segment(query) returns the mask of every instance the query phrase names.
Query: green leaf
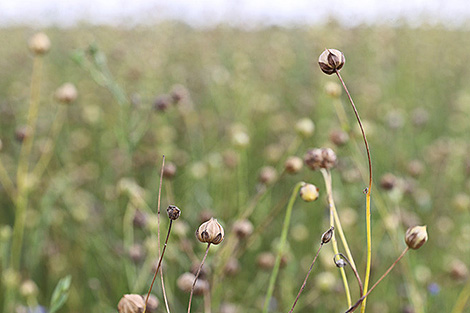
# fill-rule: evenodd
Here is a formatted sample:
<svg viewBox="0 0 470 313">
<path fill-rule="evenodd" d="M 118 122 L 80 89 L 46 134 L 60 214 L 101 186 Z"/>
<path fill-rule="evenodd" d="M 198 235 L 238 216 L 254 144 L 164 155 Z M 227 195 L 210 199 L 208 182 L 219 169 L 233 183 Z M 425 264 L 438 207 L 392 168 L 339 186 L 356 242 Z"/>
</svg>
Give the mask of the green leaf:
<svg viewBox="0 0 470 313">
<path fill-rule="evenodd" d="M 52 295 L 50 307 L 50 313 L 53 313 L 59 310 L 65 303 L 68 297 L 68 294 L 71 282 L 71 276 L 69 275 L 60 280 L 55 288 L 53 293 Z"/>
</svg>

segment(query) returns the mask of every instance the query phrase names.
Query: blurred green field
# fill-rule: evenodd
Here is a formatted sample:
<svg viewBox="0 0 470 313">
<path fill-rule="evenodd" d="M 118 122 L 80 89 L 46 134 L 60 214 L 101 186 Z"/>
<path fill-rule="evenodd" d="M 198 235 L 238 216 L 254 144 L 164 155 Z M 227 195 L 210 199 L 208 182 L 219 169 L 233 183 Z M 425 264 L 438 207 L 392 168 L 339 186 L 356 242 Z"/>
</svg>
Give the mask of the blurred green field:
<svg viewBox="0 0 470 313">
<path fill-rule="evenodd" d="M 0 244 L 1 266 L 0 312 L 8 312 L 7 304 L 48 307 L 56 283 L 68 274 L 73 278 L 68 300 L 60 312 L 116 312 L 119 299 L 126 293 L 146 293 L 153 275 L 152 267 L 157 257 L 156 228 L 156 203 L 162 155 L 177 168 L 174 178 L 163 178 L 162 210 L 173 203 L 183 211 L 175 223 L 164 261 L 165 282 L 172 312 L 185 312 L 189 295 L 178 288 L 176 279 L 202 257 L 206 246 L 196 240 L 194 232 L 207 215 L 216 217 L 225 227 L 225 241 L 210 251 L 207 265 L 211 270 L 208 280 L 219 285 L 211 291 L 213 312 L 230 312 L 220 304 L 235 304 L 238 312 L 261 312 L 271 270 L 260 268 L 258 257 L 263 252 L 276 252 L 288 199 L 297 181 L 311 182 L 320 188 L 320 199 L 311 203 L 296 199 L 289 232 L 286 260 L 277 280 L 271 312 L 288 312 L 316 251 L 321 234 L 329 227 L 326 193 L 321 174 L 304 167 L 297 175 L 281 174 L 288 155 L 303 156 L 309 147 L 332 147 L 338 155 L 338 166 L 332 171 L 334 197 L 360 276 L 364 276 L 366 252 L 363 190 L 367 185 L 367 162 L 360 133 L 344 92 L 339 98 L 328 94 L 326 87 L 339 81 L 321 72 L 316 61 L 325 48 L 341 49 L 347 58 L 342 73 L 362 117 L 371 148 L 375 187 L 372 191 L 373 254 L 371 284 L 377 280 L 405 247 L 403 236 L 409 225 L 428 225 L 429 241 L 419 250 L 410 252 L 368 298 L 367 312 L 452 312 L 464 287 L 469 285 L 470 235 L 470 33 L 465 30 L 449 30 L 439 26 L 362 26 L 347 30 L 333 22 L 320 26 L 244 30 L 223 26 L 207 29 L 194 29 L 179 23 L 168 22 L 152 26 L 141 26 L 129 29 L 83 25 L 68 29 L 50 28 L 45 30 L 51 41 L 51 51 L 43 57 L 40 106 L 30 162 L 31 171 L 43 154 L 50 153 L 50 161 L 42 176 L 26 178 L 28 200 L 19 272 L 9 272 L 16 207 L 6 187 L 0 183 Z M 27 45 L 35 30 L 20 27 L 0 29 L 0 160 L 15 186 L 21 145 L 17 134 L 27 122 L 33 57 Z M 324 247 L 295 312 L 345 312 L 347 306 L 340 275 L 333 263 L 331 246 Z M 231 228 L 237 217 L 252 205 L 254 210 L 249 219 L 258 231 L 235 247 L 240 270 L 227 276 L 221 269 L 224 245 L 236 242 Z M 78 87 L 78 99 L 69 105 L 59 104 L 53 96 L 57 88 L 67 81 Z M 260 170 L 268 165 L 277 169 L 280 178 L 266 188 L 259 180 Z M 316 124 L 313 136 L 300 136 L 296 124 L 307 117 Z M 157 111 L 154 104 L 166 101 L 177 84 L 183 100 Z M 331 133 L 341 130 L 349 134 L 349 140 L 341 147 L 331 142 Z M 394 174 L 392 191 L 380 188 L 382 176 L 388 173 Z M 353 273 L 346 269 L 354 300 L 359 297 Z M 159 280 L 153 292 L 160 300 L 159 312 L 165 312 Z M 202 297 L 193 300 L 193 312 L 205 312 Z M 145 214 L 146 226 L 133 222 L 136 209 Z M 24 283 L 32 279 L 38 290 L 25 294 Z M 162 237 L 166 232 L 168 221 L 162 214 Z M 460 312 L 470 312 L 469 302 Z"/>
</svg>

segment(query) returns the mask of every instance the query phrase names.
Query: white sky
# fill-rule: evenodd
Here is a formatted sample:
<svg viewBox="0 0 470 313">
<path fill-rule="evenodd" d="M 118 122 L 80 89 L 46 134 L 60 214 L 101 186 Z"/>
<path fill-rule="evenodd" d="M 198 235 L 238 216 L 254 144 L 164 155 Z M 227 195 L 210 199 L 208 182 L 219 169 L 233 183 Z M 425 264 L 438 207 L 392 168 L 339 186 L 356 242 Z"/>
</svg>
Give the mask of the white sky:
<svg viewBox="0 0 470 313">
<path fill-rule="evenodd" d="M 58 24 L 67 26 L 81 20 L 86 20 L 96 23 L 126 24 L 174 18 L 198 25 L 212 24 L 224 21 L 240 24 L 251 22 L 273 24 L 284 24 L 301 22 L 316 23 L 323 21 L 329 16 L 333 16 L 346 24 L 356 24 L 364 22 L 393 22 L 402 17 L 414 22 L 423 17 L 432 22 L 442 22 L 451 26 L 457 26 L 470 20 L 470 1 L 466 0 L 324 0 L 205 0 L 70 0 L 0 0 L 0 26 L 15 24 L 43 25 Z"/>
</svg>

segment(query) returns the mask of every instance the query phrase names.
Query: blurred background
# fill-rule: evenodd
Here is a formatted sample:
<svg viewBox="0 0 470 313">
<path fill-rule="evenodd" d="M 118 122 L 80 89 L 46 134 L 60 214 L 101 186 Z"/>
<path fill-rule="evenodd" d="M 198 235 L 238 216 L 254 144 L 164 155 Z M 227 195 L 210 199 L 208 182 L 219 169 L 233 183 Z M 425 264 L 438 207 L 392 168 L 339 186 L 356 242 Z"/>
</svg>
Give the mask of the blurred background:
<svg viewBox="0 0 470 313">
<path fill-rule="evenodd" d="M 210 293 L 200 292 L 193 301 L 193 312 L 261 312 L 277 253 L 283 257 L 268 312 L 286 312 L 290 308 L 312 260 L 322 233 L 330 227 L 325 183 L 321 174 L 299 163 L 309 148 L 333 148 L 339 160 L 332 172 L 333 195 L 359 274 L 364 277 L 366 253 L 363 189 L 367 186 L 367 161 L 359 128 L 338 78 L 321 73 L 316 60 L 326 47 L 344 51 L 346 62 L 341 72 L 358 108 L 371 146 L 374 180 L 372 195 L 373 254 L 371 283 L 375 282 L 403 250 L 405 229 L 414 225 L 428 225 L 429 240 L 420 250 L 410 252 L 368 298 L 367 312 L 469 312 L 470 308 L 470 122 L 470 8 L 465 1 L 182 1 L 0 1 L 0 312 L 116 312 L 118 302 L 125 293 L 146 294 L 158 260 L 157 199 L 162 156 L 166 155 L 161 204 L 163 214 L 170 203 L 182 209 L 181 218 L 175 221 L 163 265 L 165 285 L 171 312 L 186 311 L 189 294 L 183 273 L 195 271 L 206 249 L 193 235 L 199 225 L 214 215 L 225 228 L 225 242 L 211 248 L 201 279 Z M 324 246 L 295 312 L 344 312 L 348 307 L 341 276 L 334 264 L 332 246 Z M 301 180 L 319 187 L 319 199 L 308 203 L 296 197 L 285 247 L 279 248 L 288 198 Z M 158 305 L 154 312 L 166 312 L 159 278 L 153 292 Z M 360 296 L 352 271 L 346 269 L 353 300 Z M 168 219 L 161 213 L 161 235 L 167 234 Z"/>
</svg>

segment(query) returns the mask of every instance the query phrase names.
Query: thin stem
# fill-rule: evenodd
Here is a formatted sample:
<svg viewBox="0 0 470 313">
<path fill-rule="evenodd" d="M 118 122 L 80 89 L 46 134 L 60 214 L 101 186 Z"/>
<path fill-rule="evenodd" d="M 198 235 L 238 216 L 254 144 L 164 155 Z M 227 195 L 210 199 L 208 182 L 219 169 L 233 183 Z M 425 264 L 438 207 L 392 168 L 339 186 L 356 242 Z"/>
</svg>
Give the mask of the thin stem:
<svg viewBox="0 0 470 313">
<path fill-rule="evenodd" d="M 310 274 L 318 256 L 320 252 L 322 247 L 323 247 L 323 243 L 321 243 L 312 262 L 308 272 L 300 289 L 295 300 L 291 309 L 288 313 L 292 313 L 301 294 L 305 288 L 308 278 Z"/>
<path fill-rule="evenodd" d="M 458 299 L 457 299 L 454 307 L 452 311 L 452 313 L 462 313 L 464 309 L 466 304 L 470 298 L 470 279 L 468 279 L 468 281 L 466 285 L 462 290 L 459 295 Z"/>
<path fill-rule="evenodd" d="M 281 236 L 279 247 L 275 262 L 271 275 L 266 295 L 263 309 L 263 313 L 267 313 L 268 311 L 269 303 L 273 293 L 276 280 L 279 270 L 282 256 L 285 245 L 287 240 L 287 236 L 292 212 L 293 206 L 300 189 L 304 183 L 299 181 L 295 186 L 291 195 L 287 208 L 283 226 Z"/>
<path fill-rule="evenodd" d="M 345 250 L 350 262 L 351 267 L 356 268 L 355 262 L 346 239 L 337 210 L 334 201 L 332 194 L 332 179 L 331 172 L 325 169 L 321 169 L 321 172 L 324 178 L 325 183 L 327 187 L 327 193 L 332 197 L 328 196 L 331 201 L 331 209 L 333 210 L 333 214 L 335 219 L 336 229 L 339 234 L 340 238 Z"/>
<path fill-rule="evenodd" d="M 159 190 L 158 189 L 157 211 L 157 241 L 158 245 L 159 253 L 160 254 L 160 220 L 161 197 L 162 186 L 163 180 L 163 174 L 165 163 L 165 155 L 163 155 L 162 158 L 162 163 L 160 175 Z M 168 313 L 170 312 L 169 307 L 164 281 L 163 274 L 163 270 L 160 266 L 160 273 L 162 289 L 165 305 L 166 309 Z M 166 248 L 166 243 L 168 239 L 168 234 L 167 237 L 164 248 Z M 172 221 L 170 218 L 170 228 L 171 226 Z M 163 258 L 164 249 L 162 255 L 161 253 L 161 258 Z M 158 270 L 158 268 L 156 272 L 157 274 Z"/>
<path fill-rule="evenodd" d="M 325 181 L 327 192 L 328 201 L 330 210 L 330 227 L 334 227 L 335 222 L 335 218 L 334 211 L 336 210 L 332 193 L 331 182 L 328 178 L 328 172 L 322 169 L 321 172 Z M 348 306 L 351 306 L 351 296 L 349 286 L 345 272 L 344 268 L 340 268 L 340 273 L 342 278 L 346 296 L 347 300 Z M 335 236 L 334 232 L 331 240 L 334 253 L 338 255 L 339 251 L 336 239 L 336 234 Z"/>
<path fill-rule="evenodd" d="M 12 200 L 15 201 L 16 193 L 14 185 L 7 172 L 0 158 L 0 183 L 4 188 L 7 193 Z"/>
<path fill-rule="evenodd" d="M 355 275 L 358 282 L 360 294 L 361 296 L 363 293 L 363 285 L 359 275 L 356 269 L 357 268 L 354 268 L 348 258 L 341 253 L 339 253 L 334 256 L 334 261 L 336 260 L 336 256 L 338 256 L 338 255 L 349 264 L 349 265 L 353 271 Z"/>
<path fill-rule="evenodd" d="M 29 161 L 29 158 L 31 153 L 39 108 L 40 92 L 41 70 L 42 72 L 43 58 L 37 55 L 34 59 L 31 86 L 31 93 L 27 121 L 27 126 L 30 130 L 30 134 L 26 136 L 22 144 L 18 163 L 17 174 L 17 193 L 15 219 L 12 238 L 11 250 L 10 267 L 16 271 L 20 269 L 20 263 L 25 223 L 27 206 L 28 201 L 27 196 L 26 184 Z"/>
<path fill-rule="evenodd" d="M 406 247 L 400 255 L 395 261 L 379 279 L 370 289 L 370 290 L 365 293 L 353 306 L 348 309 L 345 313 L 349 313 L 355 311 L 357 308 L 366 298 L 372 291 L 389 273 L 395 266 L 403 257 L 409 249 L 409 247 Z"/>
<path fill-rule="evenodd" d="M 193 295 L 194 289 L 196 283 L 201 270 L 204 263 L 208 254 L 208 253 L 211 243 L 208 243 L 205 253 L 205 254 L 201 263 L 195 276 L 194 282 L 193 282 L 190 295 L 188 307 L 188 311 L 186 312 L 190 313 L 191 308 L 191 304 Z"/>
<path fill-rule="evenodd" d="M 170 219 L 169 227 L 168 230 L 165 242 L 162 253 L 160 256 L 159 260 L 153 279 L 150 287 L 146 297 L 144 310 L 143 313 L 146 313 L 146 309 L 149 297 L 155 281 L 157 275 L 159 270 L 161 267 L 161 265 L 163 258 L 167 245 L 169 237 L 171 230 L 173 220 Z"/>
<path fill-rule="evenodd" d="M 371 216 L 370 201 L 372 185 L 372 165 L 369 145 L 366 136 L 360 117 L 353 100 L 338 70 L 335 70 L 336 73 L 341 82 L 346 93 L 349 99 L 354 112 L 361 130 L 367 154 L 369 170 L 369 184 L 366 195 L 366 226 L 367 248 L 367 260 L 365 277 L 364 282 L 364 293 L 368 292 L 367 291 L 370 278 L 371 260 L 372 249 L 371 246 Z M 365 312 L 366 303 L 366 299 L 364 299 L 363 303 L 362 301 L 361 313 Z M 364 298 L 366 298 L 366 294 L 364 294 Z"/>
</svg>

